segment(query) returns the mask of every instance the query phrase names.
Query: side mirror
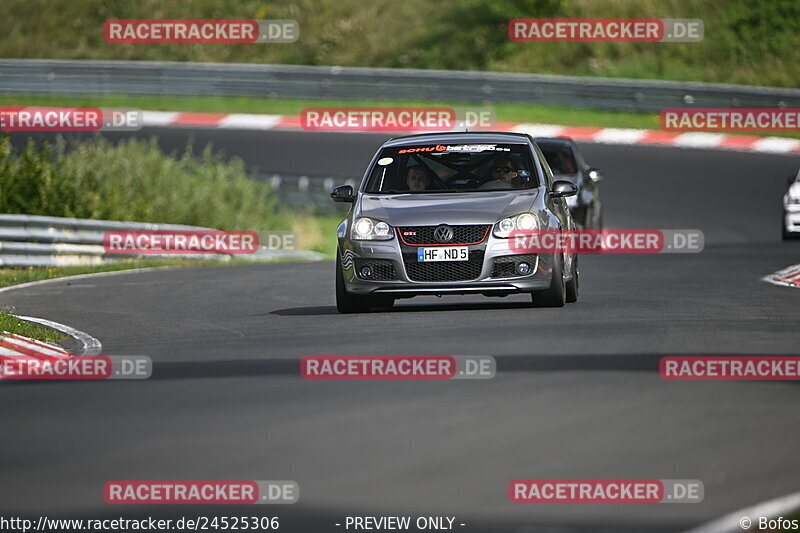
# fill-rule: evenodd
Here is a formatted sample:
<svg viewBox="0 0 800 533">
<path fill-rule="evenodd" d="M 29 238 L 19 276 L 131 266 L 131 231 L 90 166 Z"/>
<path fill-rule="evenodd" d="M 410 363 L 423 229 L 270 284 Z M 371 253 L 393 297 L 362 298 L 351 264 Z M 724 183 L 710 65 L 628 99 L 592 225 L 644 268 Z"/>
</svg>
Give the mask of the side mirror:
<svg viewBox="0 0 800 533">
<path fill-rule="evenodd" d="M 573 196 L 578 193 L 578 189 L 571 181 L 563 180 L 558 180 L 553 183 L 553 187 L 550 193 L 551 197 L 558 198 Z"/>
<path fill-rule="evenodd" d="M 602 180 L 603 179 L 603 175 L 600 169 L 596 168 L 591 168 L 587 169 L 586 174 L 593 182 L 598 182 Z"/>
<path fill-rule="evenodd" d="M 343 185 L 337 187 L 333 189 L 330 195 L 331 199 L 335 202 L 345 202 L 352 203 L 355 199 L 353 187 L 350 185 Z"/>
</svg>

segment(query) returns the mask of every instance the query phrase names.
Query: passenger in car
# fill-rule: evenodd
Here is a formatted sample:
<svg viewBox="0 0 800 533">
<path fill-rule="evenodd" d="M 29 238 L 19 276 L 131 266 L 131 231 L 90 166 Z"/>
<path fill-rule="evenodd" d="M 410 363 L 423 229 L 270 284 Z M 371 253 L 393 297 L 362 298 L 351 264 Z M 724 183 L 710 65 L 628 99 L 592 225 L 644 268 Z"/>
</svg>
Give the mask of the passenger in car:
<svg viewBox="0 0 800 533">
<path fill-rule="evenodd" d="M 418 192 L 427 190 L 431 181 L 431 174 L 429 170 L 421 165 L 415 165 L 407 169 L 406 182 L 410 191 Z"/>
<path fill-rule="evenodd" d="M 498 157 L 495 160 L 491 168 L 490 180 L 484 183 L 480 188 L 510 188 L 512 185 L 512 180 L 519 175 L 514 168 L 511 159 L 504 157 Z"/>
</svg>

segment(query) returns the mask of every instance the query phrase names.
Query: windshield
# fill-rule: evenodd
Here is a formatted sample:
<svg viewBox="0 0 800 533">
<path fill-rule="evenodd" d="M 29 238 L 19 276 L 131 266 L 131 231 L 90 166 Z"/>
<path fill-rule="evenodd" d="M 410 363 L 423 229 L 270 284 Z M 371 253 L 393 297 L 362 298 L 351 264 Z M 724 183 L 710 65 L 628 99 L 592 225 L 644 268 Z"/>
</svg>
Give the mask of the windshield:
<svg viewBox="0 0 800 533">
<path fill-rule="evenodd" d="M 578 166 L 574 153 L 569 145 L 560 143 L 539 143 L 537 142 L 549 166 L 554 174 L 576 174 Z"/>
<path fill-rule="evenodd" d="M 390 194 L 407 193 L 428 193 L 508 190 L 513 189 L 529 189 L 539 186 L 538 174 L 532 164 L 528 146 L 524 144 L 426 144 L 389 147 L 383 149 L 368 178 L 365 192 Z"/>
</svg>

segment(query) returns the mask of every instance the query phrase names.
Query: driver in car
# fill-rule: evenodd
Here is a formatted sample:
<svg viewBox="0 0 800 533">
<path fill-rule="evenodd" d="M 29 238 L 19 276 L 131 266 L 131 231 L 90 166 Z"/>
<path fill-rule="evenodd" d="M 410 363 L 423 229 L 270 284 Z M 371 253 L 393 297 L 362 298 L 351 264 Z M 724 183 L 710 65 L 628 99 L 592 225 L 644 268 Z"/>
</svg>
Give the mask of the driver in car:
<svg viewBox="0 0 800 533">
<path fill-rule="evenodd" d="M 420 165 L 411 166 L 407 171 L 406 182 L 410 191 L 418 192 L 427 190 L 430 184 L 431 179 L 430 172 L 428 169 Z"/>
<path fill-rule="evenodd" d="M 482 185 L 481 188 L 509 188 L 513 187 L 512 180 L 519 175 L 514 169 L 511 160 L 505 157 L 498 157 L 495 160 L 491 168 L 491 179 Z"/>
</svg>

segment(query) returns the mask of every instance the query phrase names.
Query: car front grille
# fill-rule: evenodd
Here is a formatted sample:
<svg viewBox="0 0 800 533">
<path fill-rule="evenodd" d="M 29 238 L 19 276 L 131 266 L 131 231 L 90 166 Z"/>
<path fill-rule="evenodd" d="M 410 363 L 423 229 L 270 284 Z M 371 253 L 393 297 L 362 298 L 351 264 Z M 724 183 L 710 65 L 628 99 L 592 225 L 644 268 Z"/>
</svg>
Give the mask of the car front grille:
<svg viewBox="0 0 800 533">
<path fill-rule="evenodd" d="M 484 241 L 492 225 L 454 225 L 450 226 L 453 231 L 453 237 L 450 241 L 443 243 L 437 241 L 434 237 L 434 232 L 438 226 L 421 226 L 397 227 L 398 234 L 403 242 L 408 245 L 414 246 L 429 245 L 458 245 L 477 244 Z"/>
<path fill-rule="evenodd" d="M 410 280 L 424 282 L 465 281 L 477 279 L 480 275 L 482 270 L 484 254 L 484 250 L 471 250 L 467 261 L 416 262 L 408 259 L 404 261 L 406 272 Z"/>
<path fill-rule="evenodd" d="M 378 281 L 389 281 L 397 279 L 394 263 L 392 260 L 384 259 L 356 259 L 355 264 L 356 274 L 360 279 Z M 364 266 L 369 267 L 372 271 L 371 275 L 367 276 L 362 275 L 361 271 Z"/>
<path fill-rule="evenodd" d="M 521 262 L 526 262 L 533 267 L 536 263 L 536 254 L 521 254 L 517 255 L 504 256 L 495 258 L 493 262 L 491 277 L 496 278 L 522 277 L 516 270 L 517 265 Z"/>
</svg>

